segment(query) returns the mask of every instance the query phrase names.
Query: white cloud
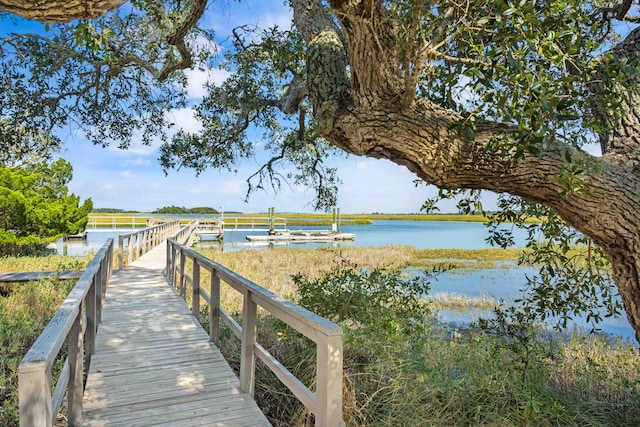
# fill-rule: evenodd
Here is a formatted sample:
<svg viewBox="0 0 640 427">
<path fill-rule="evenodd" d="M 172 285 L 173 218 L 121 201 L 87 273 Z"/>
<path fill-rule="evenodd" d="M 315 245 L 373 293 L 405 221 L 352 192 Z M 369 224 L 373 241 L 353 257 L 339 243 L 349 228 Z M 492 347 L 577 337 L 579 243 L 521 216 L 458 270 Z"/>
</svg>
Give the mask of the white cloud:
<svg viewBox="0 0 640 427">
<path fill-rule="evenodd" d="M 169 136 L 174 135 L 177 131 L 181 129 L 186 132 L 197 132 L 202 130 L 202 126 L 195 116 L 195 112 L 192 108 L 188 107 L 187 108 L 175 109 L 167 112 L 165 118 L 175 124 L 168 129 Z"/>
<path fill-rule="evenodd" d="M 102 183 L 99 187 L 104 194 L 111 196 L 115 196 L 119 194 L 119 190 L 117 185 L 115 185 L 112 183 Z"/>
<path fill-rule="evenodd" d="M 213 69 L 209 70 L 209 83 L 214 85 L 215 86 L 221 86 L 222 84 L 231 74 L 229 71 L 221 69 L 217 68 L 219 69 Z"/>
<path fill-rule="evenodd" d="M 133 154 L 141 156 L 147 156 L 153 153 L 160 145 L 159 140 L 153 139 L 149 145 L 145 145 L 142 141 L 142 137 L 134 138 L 130 143 L 127 149 L 122 149 L 118 148 L 118 144 L 112 141 L 106 148 L 108 150 L 113 153 L 118 154 L 124 157 L 129 156 Z"/>
<path fill-rule="evenodd" d="M 360 171 L 363 171 L 368 169 L 370 165 L 368 161 L 364 160 L 360 160 L 362 161 L 356 161 L 356 169 Z"/>
<path fill-rule="evenodd" d="M 195 99 L 202 99 L 207 93 L 206 85 L 209 84 L 219 86 L 229 77 L 231 73 L 222 69 L 210 69 L 204 70 L 190 69 L 185 71 L 187 79 L 187 91 L 188 97 Z"/>
<path fill-rule="evenodd" d="M 216 188 L 217 189 L 216 193 L 220 195 L 227 196 L 244 196 L 247 189 L 246 185 L 246 181 L 239 179 L 228 179 L 222 181 L 221 185 Z"/>
<path fill-rule="evenodd" d="M 151 166 L 152 164 L 151 160 L 147 158 L 141 157 L 137 157 L 135 158 L 129 159 L 125 159 L 125 163 L 129 165 L 138 166 Z"/>
<path fill-rule="evenodd" d="M 130 179 L 137 178 L 137 174 L 129 170 L 123 170 L 125 171 L 121 171 L 119 175 L 124 178 Z"/>
</svg>

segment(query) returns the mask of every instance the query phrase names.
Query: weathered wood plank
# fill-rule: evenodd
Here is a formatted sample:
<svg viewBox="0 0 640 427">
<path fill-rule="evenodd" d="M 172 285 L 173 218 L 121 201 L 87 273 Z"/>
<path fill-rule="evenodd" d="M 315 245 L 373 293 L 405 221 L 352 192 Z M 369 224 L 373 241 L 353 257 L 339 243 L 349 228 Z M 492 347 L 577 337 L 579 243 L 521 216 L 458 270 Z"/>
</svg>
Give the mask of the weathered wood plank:
<svg viewBox="0 0 640 427">
<path fill-rule="evenodd" d="M 96 340 L 96 352 L 93 356 L 84 397 L 84 413 L 81 426 L 148 426 L 152 425 L 191 426 L 266 426 L 270 425 L 251 397 L 239 389 L 239 381 L 215 345 L 209 342 L 209 336 L 197 323 L 179 294 L 169 287 L 161 272 L 166 260 L 166 249 L 164 243 L 112 276 Z"/>
</svg>

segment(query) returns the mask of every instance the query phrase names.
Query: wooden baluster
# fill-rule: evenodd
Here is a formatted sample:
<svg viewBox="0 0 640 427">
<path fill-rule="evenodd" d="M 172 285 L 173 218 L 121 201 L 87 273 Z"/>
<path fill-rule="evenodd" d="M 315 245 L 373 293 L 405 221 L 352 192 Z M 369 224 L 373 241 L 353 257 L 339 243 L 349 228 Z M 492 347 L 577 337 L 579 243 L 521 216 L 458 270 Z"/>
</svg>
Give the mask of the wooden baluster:
<svg viewBox="0 0 640 427">
<path fill-rule="evenodd" d="M 241 350 L 240 371 L 240 386 L 243 391 L 253 397 L 254 393 L 255 377 L 255 353 L 256 333 L 257 307 L 256 303 L 252 301 L 251 293 L 248 289 L 244 291 L 244 296 L 242 324 Z"/>
<path fill-rule="evenodd" d="M 219 346 L 220 342 L 219 340 L 220 314 L 219 310 L 220 306 L 220 279 L 215 270 L 211 270 L 210 295 L 209 318 L 210 340 Z"/>
<path fill-rule="evenodd" d="M 318 410 L 315 425 L 319 427 L 324 426 L 338 427 L 344 425 L 342 419 L 342 389 L 343 367 L 343 358 L 342 335 L 326 336 L 326 335 L 317 341 L 317 362 L 316 385 L 316 399 Z"/>
<path fill-rule="evenodd" d="M 99 299 L 101 299 L 101 272 L 103 268 L 101 264 L 101 266 L 93 278 L 92 283 L 87 293 L 85 307 L 86 305 L 86 311 L 87 325 L 85 334 L 87 366 L 90 366 L 91 357 L 95 352 L 95 344 L 97 328 L 97 319 L 98 313 L 97 305 L 100 304 Z"/>
<path fill-rule="evenodd" d="M 133 244 L 132 240 L 133 236 L 129 236 L 128 238 L 128 242 L 127 246 L 128 250 L 128 264 L 126 265 L 130 265 L 132 263 L 133 259 Z"/>
<path fill-rule="evenodd" d="M 184 298 L 182 299 L 186 299 L 186 285 L 185 268 L 186 258 L 180 247 L 179 253 L 180 261 L 180 295 Z"/>
<path fill-rule="evenodd" d="M 78 314 L 72 326 L 68 336 L 68 354 L 69 368 L 68 399 L 68 426 L 75 426 L 79 425 L 83 410 L 82 401 L 84 389 L 83 388 L 83 361 L 84 357 L 83 348 L 83 333 L 82 320 L 83 318 L 82 305 L 80 305 Z"/>
<path fill-rule="evenodd" d="M 19 367 L 19 413 L 20 427 L 30 427 L 35 426 L 52 427 L 52 401 L 51 397 L 52 381 L 52 376 L 50 366 L 47 370 L 46 361 L 43 360 L 26 364 L 21 363 Z"/>
<path fill-rule="evenodd" d="M 192 291 L 192 312 L 198 321 L 200 321 L 200 266 L 194 258 L 193 263 Z"/>
<path fill-rule="evenodd" d="M 118 241 L 118 251 L 119 269 L 123 269 L 124 265 L 123 256 L 124 258 L 124 236 L 120 234 Z"/>
</svg>

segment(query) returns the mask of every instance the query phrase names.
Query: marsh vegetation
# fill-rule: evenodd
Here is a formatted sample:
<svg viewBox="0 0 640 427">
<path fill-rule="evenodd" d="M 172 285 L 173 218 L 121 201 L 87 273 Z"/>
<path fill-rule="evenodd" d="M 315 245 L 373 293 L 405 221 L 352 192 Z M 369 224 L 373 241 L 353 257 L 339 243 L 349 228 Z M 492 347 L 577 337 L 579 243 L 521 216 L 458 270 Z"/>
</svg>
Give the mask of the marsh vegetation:
<svg viewBox="0 0 640 427">
<path fill-rule="evenodd" d="M 402 274 L 407 267 L 427 269 L 431 274 L 444 264 L 467 268 L 481 268 L 517 258 L 522 251 L 480 250 L 417 250 L 411 247 L 389 246 L 379 248 L 353 248 L 334 250 L 329 248 L 250 250 L 226 253 L 208 252 L 211 258 L 259 284 L 341 324 L 344 331 L 344 418 L 348 426 L 449 425 L 537 426 L 566 425 L 631 425 L 640 418 L 640 384 L 637 376 L 640 360 L 633 345 L 616 337 L 591 335 L 578 331 L 561 334 L 551 333 L 499 307 L 495 319 L 468 328 L 438 323 L 437 310 L 494 306 L 494 301 L 487 298 L 463 298 L 438 295 L 433 298 L 422 298 L 429 290 L 429 282 Z M 315 350 L 313 345 L 275 319 L 263 315 L 259 328 L 259 341 L 299 378 L 311 382 L 314 375 Z M 311 416 L 272 375 L 261 369 L 257 375 L 257 399 L 276 426 L 311 426 Z M 227 330 L 223 335 L 223 351 L 236 369 L 239 365 L 238 342 Z M 239 295 L 229 289 L 222 302 L 227 311 L 238 314 L 240 307 Z"/>
<path fill-rule="evenodd" d="M 442 267 L 465 269 L 491 268 L 516 259 L 523 250 L 427 250 L 404 246 L 385 246 L 377 248 L 333 248 L 248 250 L 232 252 L 205 252 L 209 257 L 253 281 L 339 323 L 344 329 L 344 416 L 347 426 L 448 425 L 538 426 L 555 425 L 633 425 L 640 417 L 640 359 L 632 344 L 610 336 L 594 336 L 584 333 L 554 334 L 505 314 L 481 326 L 465 327 L 437 322 L 437 310 L 493 308 L 496 302 L 488 297 L 466 298 L 429 294 L 428 276 Z M 17 426 L 17 365 L 74 283 L 45 279 L 15 288 L 0 298 L 1 400 L 0 425 Z M 311 385 L 314 374 L 315 347 L 307 340 L 271 317 L 260 317 L 259 341 L 299 378 Z M 275 426 L 311 426 L 311 416 L 266 369 L 258 369 L 256 384 L 257 400 Z M 0 271 L 13 271 L 26 267 L 39 271 L 83 268 L 90 257 L 80 259 L 56 256 L 44 258 L 1 259 Z M 239 367 L 239 349 L 232 333 L 222 330 L 222 348 L 233 368 Z M 229 312 L 239 314 L 241 296 L 223 286 L 222 303 Z M 428 271 L 419 278 L 404 273 L 408 268 Z"/>
</svg>

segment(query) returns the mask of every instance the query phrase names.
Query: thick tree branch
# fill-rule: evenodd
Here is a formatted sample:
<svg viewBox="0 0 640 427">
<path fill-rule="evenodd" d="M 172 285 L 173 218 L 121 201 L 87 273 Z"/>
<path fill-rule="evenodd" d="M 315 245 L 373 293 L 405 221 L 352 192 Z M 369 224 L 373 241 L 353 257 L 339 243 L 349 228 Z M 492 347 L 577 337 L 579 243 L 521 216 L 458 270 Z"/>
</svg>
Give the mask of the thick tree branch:
<svg viewBox="0 0 640 427">
<path fill-rule="evenodd" d="M 17 0 L 0 0 L 0 9 L 27 19 L 52 22 L 67 22 L 74 19 L 83 18 L 93 19 L 102 16 L 109 11 L 118 8 L 128 0 Z"/>
<path fill-rule="evenodd" d="M 332 144 L 352 154 L 388 159 L 407 168 L 425 181 L 443 188 L 485 189 L 512 194 L 553 208 L 566 223 L 583 233 L 603 248 L 612 259 L 613 273 L 631 323 L 640 341 L 640 261 L 633 256 L 640 250 L 640 179 L 626 164 L 595 158 L 567 144 L 553 143 L 541 150 L 539 155 L 517 153 L 518 142 L 515 128 L 488 122 L 477 122 L 474 135 L 459 133 L 460 115 L 419 98 L 412 104 L 396 102 L 401 96 L 398 86 L 381 82 L 382 76 L 393 78 L 393 59 L 379 57 L 383 50 L 387 57 L 398 54 L 396 41 L 383 39 L 388 30 L 379 27 L 385 23 L 376 6 L 369 1 L 346 1 L 332 0 L 331 8 L 343 28 L 349 51 L 345 49 L 332 25 L 318 25 L 319 20 L 310 25 L 304 20 L 295 21 L 308 44 L 309 93 L 315 116 L 326 139 Z M 619 130 L 609 141 L 609 146 L 637 153 L 632 141 L 624 141 L 620 137 L 626 135 L 636 138 L 640 126 L 625 122 L 625 113 L 637 118 L 640 104 L 637 98 L 628 97 L 629 112 L 625 109 Z M 321 1 L 296 0 L 293 9 L 301 8 L 310 17 L 314 7 L 321 16 L 323 8 Z M 565 191 L 567 177 L 577 169 L 576 179 L 581 183 L 577 190 Z M 622 48 L 626 55 L 640 46 L 634 35 L 627 38 Z M 512 147 L 512 151 L 489 149 L 494 141 L 501 141 L 500 147 Z M 380 49 L 379 43 L 388 41 L 385 49 Z M 346 63 L 351 65 L 350 74 L 346 73 Z"/>
</svg>

